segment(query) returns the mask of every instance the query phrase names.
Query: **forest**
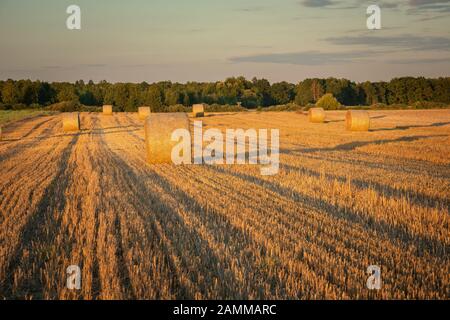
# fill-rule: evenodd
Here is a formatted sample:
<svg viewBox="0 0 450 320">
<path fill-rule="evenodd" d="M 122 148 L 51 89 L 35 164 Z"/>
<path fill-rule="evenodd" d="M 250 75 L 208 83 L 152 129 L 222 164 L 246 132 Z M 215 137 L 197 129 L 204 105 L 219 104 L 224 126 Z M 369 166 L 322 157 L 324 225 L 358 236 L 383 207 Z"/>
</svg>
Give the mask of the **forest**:
<svg viewBox="0 0 450 320">
<path fill-rule="evenodd" d="M 64 82 L 51 82 L 24 80 L 12 80 L 0 81 L 0 109 L 15 109 L 40 108 L 62 102 L 76 102 L 72 105 L 99 106 L 112 103 L 119 111 L 135 111 L 139 105 L 150 105 L 154 111 L 167 111 L 168 107 L 177 105 L 188 106 L 197 103 L 204 103 L 212 105 L 236 105 L 251 109 L 290 104 L 305 106 L 313 104 L 325 94 L 330 93 L 344 106 L 399 105 L 419 105 L 423 107 L 438 107 L 450 104 L 450 77 L 445 77 L 433 79 L 408 77 L 395 78 L 388 82 L 366 82 L 358 83 L 345 79 L 328 78 L 324 79 L 306 79 L 296 84 L 285 82 L 271 83 L 267 80 L 254 78 L 250 81 L 243 77 L 231 77 L 224 81 L 175 83 L 168 81 L 153 83 L 112 83 L 101 81 L 97 83 L 80 80 L 74 83 Z"/>
</svg>

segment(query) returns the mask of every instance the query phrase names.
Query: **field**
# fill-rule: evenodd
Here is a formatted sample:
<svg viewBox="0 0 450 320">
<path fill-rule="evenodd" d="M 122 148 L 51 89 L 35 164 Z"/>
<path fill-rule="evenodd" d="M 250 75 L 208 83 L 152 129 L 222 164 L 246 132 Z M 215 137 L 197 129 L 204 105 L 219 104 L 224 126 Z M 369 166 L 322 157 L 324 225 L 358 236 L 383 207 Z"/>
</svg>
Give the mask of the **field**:
<svg viewBox="0 0 450 320">
<path fill-rule="evenodd" d="M 37 110 L 33 110 L 29 109 L 31 110 L 0 110 L 0 126 L 4 125 L 8 123 L 16 121 L 27 118 L 34 117 L 42 115 L 48 115 L 55 114 L 55 112 L 49 111 Z"/>
<path fill-rule="evenodd" d="M 211 114 L 202 119 L 206 128 L 276 128 L 280 130 L 280 172 L 273 176 L 262 176 L 258 166 L 246 165 L 195 166 L 147 165 L 145 161 L 144 129 L 136 113 L 122 113 L 109 117 L 94 113 L 81 113 L 82 130 L 78 133 L 62 132 L 61 115 L 42 116 L 16 121 L 3 128 L 3 139 L 0 144 L 0 298 L 53 299 L 380 299 L 450 298 L 450 284 L 450 110 L 424 111 L 371 111 L 372 128 L 370 132 L 349 132 L 344 130 L 344 112 L 328 112 L 326 124 L 312 124 L 301 113 L 233 113 Z M 78 292 L 66 289 L 66 267 L 75 264 L 82 268 L 82 287 Z M 382 289 L 373 291 L 366 288 L 366 270 L 369 265 L 381 266 Z"/>
</svg>

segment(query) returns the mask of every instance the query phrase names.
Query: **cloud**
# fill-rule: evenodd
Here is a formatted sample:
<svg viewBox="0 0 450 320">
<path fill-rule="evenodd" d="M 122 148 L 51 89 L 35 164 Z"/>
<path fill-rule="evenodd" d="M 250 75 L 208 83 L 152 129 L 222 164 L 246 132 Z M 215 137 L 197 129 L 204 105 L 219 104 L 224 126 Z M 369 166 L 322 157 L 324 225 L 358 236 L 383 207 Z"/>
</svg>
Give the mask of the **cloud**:
<svg viewBox="0 0 450 320">
<path fill-rule="evenodd" d="M 190 28 L 192 29 L 188 29 L 187 28 L 186 33 L 199 33 L 204 31 L 208 29 L 200 28 Z"/>
<path fill-rule="evenodd" d="M 450 63 L 450 57 L 446 58 L 433 58 L 413 59 L 409 59 L 395 60 L 391 60 L 387 61 L 388 63 L 393 64 L 425 64 L 444 63 Z"/>
<path fill-rule="evenodd" d="M 368 46 L 372 48 L 397 48 L 411 50 L 418 50 L 422 51 L 433 50 L 442 50 L 446 51 L 450 50 L 450 38 L 446 37 L 429 36 L 425 37 L 407 34 L 395 36 L 369 36 L 365 35 L 353 36 L 331 37 L 323 40 L 336 45 L 340 45 L 353 46 L 353 45 Z"/>
<path fill-rule="evenodd" d="M 359 8 L 363 7 L 367 7 L 367 4 L 363 3 L 360 1 L 342 1 L 320 0 L 304 0 L 298 3 L 304 7 L 317 8 L 322 8 L 342 10 Z M 397 8 L 400 4 L 393 2 L 386 2 L 382 1 L 382 2 L 378 1 L 378 5 L 382 8 Z"/>
<path fill-rule="evenodd" d="M 305 52 L 284 53 L 262 54 L 230 58 L 230 61 L 236 63 L 268 63 L 283 64 L 306 65 L 312 66 L 313 65 L 320 65 L 350 63 L 363 59 L 366 57 L 377 55 L 377 52 L 371 51 L 362 51 L 340 52 L 305 51 Z"/>
<path fill-rule="evenodd" d="M 448 18 L 448 15 L 444 14 L 445 15 L 435 15 L 427 16 L 423 18 L 417 19 L 416 21 L 420 22 L 429 21 L 433 21 L 438 19 L 447 18 Z"/>
<path fill-rule="evenodd" d="M 332 5 L 334 5 L 336 2 L 328 0 L 304 0 L 300 2 L 300 4 L 306 7 L 315 7 L 313 8 L 322 7 L 326 7 Z"/>
<path fill-rule="evenodd" d="M 434 4 L 446 3 L 450 3 L 450 0 L 409 0 L 409 5 L 414 6 L 420 6 Z"/>
<path fill-rule="evenodd" d="M 79 66 L 83 67 L 92 68 L 100 68 L 108 66 L 105 64 L 82 64 Z"/>
<path fill-rule="evenodd" d="M 344 5 L 342 1 L 320 0 L 304 0 L 298 3 L 300 4 L 300 5 L 311 8 L 317 8 L 338 9 L 351 9 L 358 8 L 362 5 L 360 3 L 356 2 L 349 4 Z"/>
<path fill-rule="evenodd" d="M 75 65 L 63 65 L 65 66 L 59 65 L 51 65 L 43 66 L 40 68 L 49 70 L 64 69 L 68 69 L 87 68 L 103 68 L 108 66 L 105 64 L 77 64 Z"/>
<path fill-rule="evenodd" d="M 383 2 L 382 1 L 379 5 L 381 9 L 387 8 L 388 9 L 393 9 L 399 7 L 399 3 Z"/>
<path fill-rule="evenodd" d="M 61 66 L 57 65 L 51 65 L 47 66 L 44 66 L 41 68 L 46 69 L 58 69 L 62 68 Z"/>
<path fill-rule="evenodd" d="M 440 13 L 450 13 L 450 0 L 410 0 L 409 2 L 410 8 L 406 12 L 410 15 L 420 15 L 425 14 L 429 12 Z"/>
<path fill-rule="evenodd" d="M 257 12 L 262 11 L 266 8 L 262 6 L 248 6 L 250 7 L 246 7 L 238 8 L 234 9 L 234 11 L 245 12 Z"/>
</svg>

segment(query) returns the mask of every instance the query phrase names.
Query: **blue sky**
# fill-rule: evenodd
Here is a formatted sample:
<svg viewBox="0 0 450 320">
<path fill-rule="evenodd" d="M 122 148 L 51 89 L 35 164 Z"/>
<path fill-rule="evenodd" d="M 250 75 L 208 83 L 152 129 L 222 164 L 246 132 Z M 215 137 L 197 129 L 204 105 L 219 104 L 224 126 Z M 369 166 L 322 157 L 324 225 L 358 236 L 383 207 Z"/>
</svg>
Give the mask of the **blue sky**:
<svg viewBox="0 0 450 320">
<path fill-rule="evenodd" d="M 381 1 L 297 0 L 130 0 L 126 1 L 112 0 L 0 0 L 0 78 L 27 78 L 51 81 L 73 81 L 79 79 L 99 81 L 103 79 L 115 82 L 130 82 L 171 80 L 180 82 L 222 80 L 228 76 L 264 77 L 272 81 L 287 81 L 296 82 L 309 77 L 342 77 L 358 81 L 373 80 L 386 80 L 400 76 L 424 76 L 429 77 L 450 76 L 450 0 L 385 0 Z M 371 4 L 378 4 L 382 11 L 382 30 L 369 31 L 366 27 L 366 7 Z M 67 30 L 65 23 L 67 18 L 66 9 L 71 3 L 81 7 L 81 30 Z"/>
</svg>

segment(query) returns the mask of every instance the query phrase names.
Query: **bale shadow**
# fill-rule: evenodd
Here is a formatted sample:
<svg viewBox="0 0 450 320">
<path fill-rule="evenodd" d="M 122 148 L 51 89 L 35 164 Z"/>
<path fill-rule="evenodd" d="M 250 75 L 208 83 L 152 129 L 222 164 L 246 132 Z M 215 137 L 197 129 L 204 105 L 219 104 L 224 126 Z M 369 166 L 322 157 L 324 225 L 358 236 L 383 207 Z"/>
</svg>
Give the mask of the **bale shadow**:
<svg viewBox="0 0 450 320">
<path fill-rule="evenodd" d="M 12 145 L 6 152 L 0 155 L 0 161 L 8 159 L 16 155 L 21 151 L 35 146 L 34 143 L 35 141 L 39 141 L 39 139 L 35 139 L 38 137 L 35 137 L 31 138 L 18 138 L 18 140 L 10 141 L 3 144 L 0 143 L 0 145 L 7 145 L 8 143 L 12 143 L 16 142 L 18 143 Z M 42 135 L 45 135 L 54 129 L 54 125 L 53 127 L 48 127 L 43 130 Z"/>
<path fill-rule="evenodd" d="M 413 204 L 424 206 L 435 209 L 441 209 L 441 206 L 437 205 L 437 203 L 441 203 L 445 207 L 450 207 L 450 199 L 445 199 L 438 197 L 427 195 L 423 193 L 410 190 L 398 189 L 387 185 L 372 181 L 370 182 L 360 179 L 355 179 L 351 178 L 351 183 L 362 190 L 373 189 L 380 194 L 398 198 L 405 197 Z M 303 167 L 300 168 L 285 164 L 280 164 L 280 168 L 290 171 L 295 171 L 316 178 L 323 176 L 330 182 L 337 180 L 342 183 L 347 182 L 347 178 L 336 174 L 326 173 L 323 175 L 317 171 Z"/>
<path fill-rule="evenodd" d="M 19 141 L 22 139 L 20 138 L 17 138 L 13 139 L 0 139 L 0 145 L 4 142 L 14 142 Z"/>
<path fill-rule="evenodd" d="M 358 141 L 341 144 L 333 147 L 317 148 L 312 148 L 290 149 L 284 149 L 280 150 L 280 153 L 290 154 L 294 153 L 307 153 L 322 152 L 345 151 L 352 151 L 359 147 L 363 147 L 369 145 L 378 145 L 396 142 L 411 142 L 416 141 L 422 139 L 426 139 L 440 137 L 450 137 L 447 135 L 436 135 L 426 136 L 422 135 L 420 136 L 414 136 L 402 137 L 394 139 L 371 140 L 369 141 Z"/>
<path fill-rule="evenodd" d="M 109 150 L 112 156 L 113 162 L 116 167 L 121 169 L 131 182 L 136 191 L 139 195 L 138 200 L 143 208 L 151 206 L 153 212 L 152 217 L 158 221 L 163 227 L 168 218 L 171 222 L 172 226 L 178 229 L 190 239 L 196 243 L 195 248 L 202 248 L 202 254 L 208 256 L 209 273 L 201 275 L 211 280 L 215 278 L 223 280 L 222 270 L 217 269 L 220 260 L 207 241 L 195 230 L 188 226 L 181 215 L 175 210 L 168 207 L 165 201 L 158 196 L 156 192 L 152 192 L 144 182 L 147 179 L 159 186 L 163 189 L 165 193 L 170 194 L 182 203 L 187 208 L 193 212 L 200 212 L 204 209 L 195 199 L 176 186 L 171 184 L 164 178 L 152 170 L 145 170 L 144 176 L 136 174 L 133 168 L 123 160 L 114 151 Z M 187 299 L 194 299 L 193 293 L 181 283 L 176 272 L 175 261 L 169 256 L 174 253 L 169 249 L 165 247 L 164 251 L 171 266 L 171 274 L 175 279 L 181 295 L 176 298 Z M 188 254 L 193 251 L 186 251 L 182 248 L 176 247 L 176 253 L 183 263 L 183 269 L 189 270 L 187 259 L 192 259 Z M 137 210 L 143 220 L 147 224 L 151 224 L 151 229 L 157 232 L 155 227 L 149 219 L 149 217 L 139 210 Z M 228 223 L 225 228 L 229 230 L 233 230 L 233 234 L 245 238 L 245 235 Z M 191 272 L 186 274 L 194 285 L 197 281 L 197 274 Z M 202 219 L 202 223 L 211 224 L 212 222 L 202 215 L 195 216 Z M 173 235 L 166 231 L 165 237 L 173 240 Z M 199 288 L 206 297 L 208 288 Z M 232 275 L 232 283 L 238 283 L 234 275 Z M 229 286 L 227 290 L 232 290 L 233 286 Z M 227 292 L 228 297 L 233 293 Z M 172 242 L 176 244 L 180 244 L 176 241 Z M 218 216 L 213 213 L 212 216 Z"/>
<path fill-rule="evenodd" d="M 372 132 L 387 131 L 399 131 L 411 129 L 416 128 L 423 128 L 442 127 L 450 124 L 450 122 L 438 122 L 428 125 L 413 125 L 397 126 L 393 128 L 387 128 L 373 129 L 369 130 Z"/>
<path fill-rule="evenodd" d="M 351 158 L 347 156 L 347 159 L 343 158 L 326 158 L 320 153 L 316 155 L 312 154 L 307 154 L 305 153 L 300 156 L 310 159 L 320 161 L 328 161 L 343 164 L 358 165 L 366 167 L 373 169 L 381 169 L 389 171 L 399 172 L 399 171 L 411 174 L 417 175 L 421 175 L 425 172 L 431 176 L 435 177 L 444 178 L 450 178 L 450 176 L 443 172 L 436 173 L 436 170 L 432 169 L 430 170 L 420 162 L 412 160 L 408 163 L 416 165 L 413 167 L 409 166 L 395 167 L 391 164 L 383 162 L 375 162 L 364 160 L 357 158 Z M 444 170 L 448 169 L 445 165 L 441 165 L 433 164 L 440 169 Z M 289 154 L 288 150 L 285 154 Z M 301 155 L 297 152 L 296 154 Z"/>
<path fill-rule="evenodd" d="M 42 118 L 47 118 L 28 129 L 26 133 L 21 136 L 20 138 L 12 139 L 0 139 L 0 143 L 2 141 L 9 141 L 7 142 L 18 141 L 24 139 L 25 139 L 33 133 L 33 132 L 49 122 L 54 118 L 52 117 L 37 116 L 35 117 L 22 119 L 11 123 L 6 125 L 3 129 L 3 135 L 13 132 L 24 123 L 28 121 L 37 119 Z"/>
<path fill-rule="evenodd" d="M 246 112 L 241 112 L 225 113 L 213 113 L 205 112 L 204 116 L 202 117 L 207 118 L 212 117 L 216 117 L 221 116 L 219 117 L 231 116 L 236 115 L 241 113 L 245 113 Z"/>
<path fill-rule="evenodd" d="M 198 253 L 208 257 L 208 264 L 210 267 L 208 273 L 201 275 L 209 278 L 223 279 L 220 271 L 214 267 L 220 264 L 219 258 L 210 247 L 207 240 L 202 238 L 202 236 L 195 230 L 186 225 L 183 217 L 179 213 L 174 210 L 169 208 L 163 200 L 154 193 L 150 192 L 147 187 L 142 181 L 142 177 L 136 175 L 131 167 L 117 157 L 115 157 L 118 164 L 130 177 L 139 194 L 148 201 L 150 201 L 152 208 L 157 208 L 158 214 L 154 216 L 164 227 L 166 219 L 162 219 L 161 214 L 172 220 L 173 226 L 189 237 L 195 243 L 195 248 L 202 248 Z M 190 196 L 175 186 L 170 184 L 167 180 L 153 171 L 147 171 L 145 177 L 162 188 L 166 194 L 170 194 L 194 212 L 199 212 L 203 210 L 202 206 Z M 176 253 L 181 260 L 184 270 L 189 269 L 187 259 L 190 259 L 189 253 L 197 254 L 191 250 L 183 251 L 187 248 L 177 248 Z M 180 298 L 184 299 L 188 298 L 193 299 L 193 293 L 186 288 L 182 289 Z M 198 282 L 197 275 L 189 272 L 188 276 L 194 284 Z M 175 262 L 170 258 L 170 250 L 166 249 L 164 251 L 174 266 Z M 207 297 L 207 288 L 199 288 L 204 296 Z M 174 235 L 167 232 L 166 235 L 170 240 Z M 232 225 L 227 225 L 226 230 L 233 230 Z M 233 276 L 232 283 L 236 283 L 237 279 Z M 239 230 L 234 230 L 236 235 L 239 235 Z M 149 218 L 142 215 L 143 220 Z M 177 243 L 177 239 L 173 239 L 173 243 Z M 205 218 L 202 223 L 208 222 Z M 172 266 L 172 271 L 177 269 Z M 232 290 L 231 286 L 226 290 Z M 181 282 L 177 285 L 182 287 Z M 143 204 L 148 207 L 148 203 Z M 196 216 L 201 218 L 201 214 Z M 177 273 L 173 271 L 174 276 Z"/>
<path fill-rule="evenodd" d="M 85 130 L 95 131 L 106 130 L 121 129 L 125 129 L 129 128 L 134 129 L 143 129 L 144 126 L 132 125 L 122 126 L 118 125 L 120 126 L 115 126 L 102 128 L 86 129 L 82 129 Z"/>
<path fill-rule="evenodd" d="M 42 225 L 42 222 L 49 221 L 52 223 L 51 230 L 57 230 L 62 221 L 53 219 L 53 209 L 61 213 L 66 204 L 66 200 L 65 191 L 69 181 L 69 176 L 66 171 L 67 167 L 67 163 L 73 149 L 77 142 L 79 137 L 75 137 L 63 151 L 58 165 L 58 169 L 55 175 L 47 187 L 34 212 L 31 213 L 21 231 L 21 241 L 14 250 L 11 259 L 6 268 L 7 279 L 0 285 L 0 291 L 6 297 L 22 297 L 22 292 L 28 292 L 32 290 L 39 295 L 42 295 L 43 283 L 38 287 L 28 288 L 23 285 L 17 290 L 20 292 L 13 292 L 14 275 L 14 271 L 20 264 L 22 255 L 25 250 L 29 250 L 33 257 L 33 252 L 30 247 L 36 243 L 45 243 L 53 241 L 53 235 L 44 229 L 49 227 Z M 38 275 L 34 275 L 37 277 L 31 280 L 40 283 Z M 44 265 L 45 261 L 37 261 L 40 266 Z M 55 202 L 57 198 L 59 202 Z"/>
<path fill-rule="evenodd" d="M 48 136 L 39 136 L 28 140 L 39 140 L 39 141 L 53 138 L 68 137 L 78 136 L 89 135 L 104 135 L 120 133 L 127 133 L 139 131 L 142 129 L 126 130 L 122 130 L 106 131 L 106 132 L 101 129 L 89 130 L 91 129 L 84 129 L 77 132 L 69 133 L 64 133 Z"/>
</svg>

